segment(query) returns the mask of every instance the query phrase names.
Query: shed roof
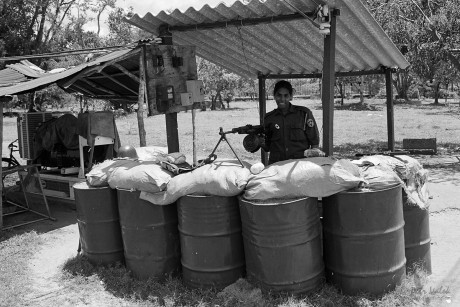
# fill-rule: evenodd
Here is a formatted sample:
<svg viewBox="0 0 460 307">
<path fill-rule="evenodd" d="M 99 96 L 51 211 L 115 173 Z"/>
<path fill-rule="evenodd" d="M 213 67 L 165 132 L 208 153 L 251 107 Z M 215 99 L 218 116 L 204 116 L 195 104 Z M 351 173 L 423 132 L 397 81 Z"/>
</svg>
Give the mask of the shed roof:
<svg viewBox="0 0 460 307">
<path fill-rule="evenodd" d="M 0 87 L 10 86 L 19 83 L 24 82 L 28 80 L 38 78 L 44 75 L 46 72 L 34 64 L 26 60 L 24 60 L 18 63 L 6 65 L 6 69 L 0 70 Z"/>
<path fill-rule="evenodd" d="M 115 62 L 124 58 L 128 53 L 134 49 L 134 46 L 132 46 L 103 55 L 90 62 L 87 62 L 58 73 L 48 73 L 38 78 L 29 81 L 23 82 L 10 86 L 0 88 L 0 97 L 6 95 L 18 94 L 40 89 L 57 82 L 62 83 L 69 79 L 73 78 L 86 69 L 89 69 L 93 67 L 97 67 L 104 68 L 103 64 Z M 84 94 L 86 92 L 79 91 Z M 91 72 L 95 72 L 92 69 Z"/>
<path fill-rule="evenodd" d="M 404 69 L 410 65 L 360 0 L 267 0 L 263 2 L 259 0 L 251 0 L 246 4 L 238 1 L 229 6 L 222 3 L 213 9 L 207 4 L 197 11 L 192 7 L 183 12 L 176 9 L 170 15 L 163 10 L 155 16 L 149 13 L 142 17 L 135 15 L 127 22 L 159 36 L 159 27 L 166 24 L 173 36 L 174 45 L 195 45 L 197 55 L 221 66 L 239 75 L 253 78 L 258 75 L 283 74 L 304 74 L 321 73 L 322 69 L 324 40 L 318 29 L 318 25 L 306 19 L 304 15 L 313 16 L 318 4 L 327 5 L 332 9 L 340 9 L 340 15 L 337 20 L 336 57 L 335 72 L 350 72 L 371 71 L 384 67 Z"/>
</svg>

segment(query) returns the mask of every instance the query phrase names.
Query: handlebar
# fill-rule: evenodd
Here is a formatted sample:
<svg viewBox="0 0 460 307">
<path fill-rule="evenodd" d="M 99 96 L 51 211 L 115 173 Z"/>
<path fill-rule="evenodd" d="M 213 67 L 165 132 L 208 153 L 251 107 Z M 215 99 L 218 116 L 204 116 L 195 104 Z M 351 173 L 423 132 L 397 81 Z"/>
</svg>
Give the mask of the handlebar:
<svg viewBox="0 0 460 307">
<path fill-rule="evenodd" d="M 17 148 L 18 146 L 13 143 L 15 143 L 19 140 L 17 139 L 15 140 L 8 145 L 8 148 Z"/>
</svg>

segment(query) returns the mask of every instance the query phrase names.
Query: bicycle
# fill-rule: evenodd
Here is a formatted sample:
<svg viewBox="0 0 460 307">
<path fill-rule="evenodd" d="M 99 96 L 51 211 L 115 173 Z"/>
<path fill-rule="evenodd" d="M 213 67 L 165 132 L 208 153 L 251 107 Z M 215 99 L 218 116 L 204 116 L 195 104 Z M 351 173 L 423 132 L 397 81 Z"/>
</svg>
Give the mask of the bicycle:
<svg viewBox="0 0 460 307">
<path fill-rule="evenodd" d="M 9 157 L 2 157 L 2 169 L 5 168 L 7 169 L 10 168 L 21 165 L 20 164 L 19 161 L 14 157 L 13 153 L 19 151 L 18 146 L 14 144 L 19 141 L 16 139 L 8 145 L 8 148 L 10 152 L 9 155 Z"/>
</svg>

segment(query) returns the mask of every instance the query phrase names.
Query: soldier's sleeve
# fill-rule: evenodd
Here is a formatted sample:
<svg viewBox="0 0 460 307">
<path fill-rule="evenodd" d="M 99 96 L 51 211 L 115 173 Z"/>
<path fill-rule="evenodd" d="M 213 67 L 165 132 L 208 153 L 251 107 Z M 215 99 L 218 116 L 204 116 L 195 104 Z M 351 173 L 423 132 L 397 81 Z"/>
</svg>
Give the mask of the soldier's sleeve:
<svg viewBox="0 0 460 307">
<path fill-rule="evenodd" d="M 305 120 L 304 129 L 307 136 L 308 141 L 310 145 L 319 145 L 320 138 L 319 135 L 318 127 L 315 119 L 311 111 L 311 110 L 308 109 L 305 116 Z"/>
<path fill-rule="evenodd" d="M 271 121 L 267 120 L 267 115 L 264 120 L 265 138 L 265 146 L 264 150 L 268 152 L 271 144 L 272 132 L 270 122 Z"/>
</svg>

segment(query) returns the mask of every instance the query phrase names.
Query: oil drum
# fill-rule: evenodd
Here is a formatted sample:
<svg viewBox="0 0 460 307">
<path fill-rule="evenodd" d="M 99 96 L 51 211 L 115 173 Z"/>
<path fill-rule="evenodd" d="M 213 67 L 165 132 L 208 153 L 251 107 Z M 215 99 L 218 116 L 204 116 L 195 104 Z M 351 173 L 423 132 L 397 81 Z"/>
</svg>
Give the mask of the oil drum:
<svg viewBox="0 0 460 307">
<path fill-rule="evenodd" d="M 118 205 L 123 242 L 126 266 L 138 279 L 143 279 L 154 278 L 159 280 L 163 280 L 170 275 L 174 275 L 180 271 L 180 249 L 179 236 L 177 228 L 178 223 L 176 203 L 165 205 L 156 205 L 139 198 L 141 191 L 134 191 L 118 189 Z"/>
<path fill-rule="evenodd" d="M 305 198 L 286 200 L 269 200 L 262 203 L 249 201 L 240 196 L 239 201 L 242 222 L 244 246 L 246 261 L 246 270 L 249 281 L 255 284 L 265 292 L 280 292 L 296 294 L 311 292 L 324 282 L 324 266 L 321 251 L 320 220 L 318 212 L 317 198 Z"/>
<path fill-rule="evenodd" d="M 406 265 L 407 269 L 410 270 L 414 269 L 415 267 L 419 267 L 426 271 L 428 274 L 432 274 L 431 265 L 431 243 L 429 223 L 429 212 L 428 208 L 421 208 L 416 205 L 407 204 L 407 196 L 403 190 L 403 214 L 405 223 L 404 230 Z"/>
<path fill-rule="evenodd" d="M 87 257 L 90 262 L 94 264 L 108 264 L 120 261 L 121 263 L 124 259 L 123 252 L 123 246 L 117 204 L 117 192 L 109 187 L 91 187 L 85 182 L 81 182 L 73 185 L 74 190 L 81 249 L 83 254 Z"/>
<path fill-rule="evenodd" d="M 182 258 L 181 259 L 184 284 L 192 288 L 223 288 L 231 284 L 244 275 L 245 271 L 245 265 L 240 217 L 237 197 L 187 195 L 178 199 L 178 208 L 179 228 Z"/>
<path fill-rule="evenodd" d="M 363 292 L 373 295 L 380 295 L 392 290 L 402 281 L 406 273 L 405 265 L 404 226 L 402 198 L 402 189 L 399 184 L 385 189 L 369 191 L 345 191 L 322 199 L 323 205 L 324 255 L 326 270 L 326 279 L 340 289 L 344 294 L 353 295 Z"/>
</svg>

